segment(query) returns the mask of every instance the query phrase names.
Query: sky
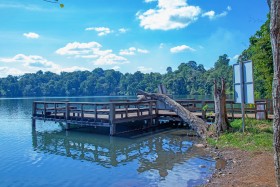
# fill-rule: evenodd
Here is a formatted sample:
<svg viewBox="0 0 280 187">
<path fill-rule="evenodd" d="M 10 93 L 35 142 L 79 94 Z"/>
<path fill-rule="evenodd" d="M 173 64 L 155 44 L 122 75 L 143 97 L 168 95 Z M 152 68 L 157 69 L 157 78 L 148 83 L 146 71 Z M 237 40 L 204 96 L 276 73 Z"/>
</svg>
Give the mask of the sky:
<svg viewBox="0 0 280 187">
<path fill-rule="evenodd" d="M 268 7 L 265 0 L 128 0 L 58 0 L 66 6 L 60 9 L 59 4 L 49 3 L 42 0 L 1 0 L 0 5 L 0 77 L 5 77 L 9 75 L 21 75 L 25 73 L 33 73 L 39 70 L 45 71 L 51 71 L 56 73 L 83 70 L 91 71 L 96 68 L 111 69 L 117 70 L 123 73 L 140 71 L 144 73 L 155 72 L 165 73 L 168 66 L 175 70 L 182 62 L 195 61 L 199 64 L 203 64 L 206 69 L 213 67 L 219 56 L 225 54 L 229 56 L 231 65 L 235 63 L 238 57 L 249 45 L 249 39 L 267 19 Z"/>
</svg>

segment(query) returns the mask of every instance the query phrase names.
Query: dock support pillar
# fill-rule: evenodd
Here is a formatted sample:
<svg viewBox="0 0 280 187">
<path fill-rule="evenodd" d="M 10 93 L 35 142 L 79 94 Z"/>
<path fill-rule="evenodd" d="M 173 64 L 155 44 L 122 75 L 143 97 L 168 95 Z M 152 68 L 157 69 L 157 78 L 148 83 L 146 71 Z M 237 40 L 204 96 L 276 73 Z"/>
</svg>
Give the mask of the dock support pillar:
<svg viewBox="0 0 280 187">
<path fill-rule="evenodd" d="M 109 119 L 110 121 L 110 135 L 112 136 L 116 134 L 116 124 L 114 123 L 115 119 L 115 107 L 114 103 L 110 103 Z"/>
<path fill-rule="evenodd" d="M 36 126 L 36 121 L 32 116 L 32 127 L 35 128 Z"/>
<path fill-rule="evenodd" d="M 38 146 L 37 134 L 35 126 L 33 126 L 32 129 L 32 144 L 34 148 L 37 148 Z"/>
<path fill-rule="evenodd" d="M 66 126 L 66 130 L 69 130 L 70 129 L 70 125 L 68 121 L 70 115 L 69 110 L 70 106 L 69 108 L 69 104 L 67 101 L 65 104 L 66 113 L 65 114 Z"/>
<path fill-rule="evenodd" d="M 116 133 L 116 124 L 112 123 L 111 122 L 110 129 L 110 136 L 114 136 Z"/>
<path fill-rule="evenodd" d="M 70 129 L 70 124 L 66 122 L 66 124 L 65 129 L 68 130 Z"/>
<path fill-rule="evenodd" d="M 157 127 L 160 125 L 159 118 L 157 116 L 154 120 L 154 126 Z"/>
<path fill-rule="evenodd" d="M 32 127 L 35 127 L 36 126 L 36 122 L 35 118 L 36 114 L 37 104 L 36 102 L 33 102 L 32 109 Z"/>
</svg>

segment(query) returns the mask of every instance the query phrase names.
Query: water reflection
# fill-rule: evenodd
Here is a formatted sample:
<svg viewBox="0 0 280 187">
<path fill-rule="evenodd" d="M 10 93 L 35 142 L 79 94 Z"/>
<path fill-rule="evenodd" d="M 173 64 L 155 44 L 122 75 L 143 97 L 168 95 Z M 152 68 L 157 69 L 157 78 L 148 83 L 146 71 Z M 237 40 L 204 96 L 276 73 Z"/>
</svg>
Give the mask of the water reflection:
<svg viewBox="0 0 280 187">
<path fill-rule="evenodd" d="M 153 170 L 157 170 L 161 178 L 168 176 L 168 170 L 172 170 L 175 165 L 183 162 L 189 159 L 200 156 L 205 154 L 202 149 L 196 148 L 192 146 L 192 141 L 190 141 L 186 134 L 187 130 L 176 130 L 154 134 L 150 136 L 146 136 L 141 138 L 127 138 L 113 137 L 89 133 L 89 129 L 85 129 L 57 132 L 37 132 L 33 127 L 32 135 L 33 146 L 36 151 L 69 157 L 78 160 L 92 162 L 107 168 L 116 167 L 126 164 L 135 160 L 138 160 L 138 173 L 141 173 Z M 210 162 L 213 162 L 210 157 L 206 157 L 203 159 L 209 159 Z"/>
</svg>

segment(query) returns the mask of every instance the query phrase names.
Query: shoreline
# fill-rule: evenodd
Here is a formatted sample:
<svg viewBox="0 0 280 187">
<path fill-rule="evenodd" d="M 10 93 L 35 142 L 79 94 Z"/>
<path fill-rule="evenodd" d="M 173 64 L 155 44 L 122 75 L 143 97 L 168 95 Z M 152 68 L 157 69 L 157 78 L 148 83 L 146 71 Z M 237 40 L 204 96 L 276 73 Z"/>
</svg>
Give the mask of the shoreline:
<svg viewBox="0 0 280 187">
<path fill-rule="evenodd" d="M 234 148 L 223 148 L 212 150 L 216 155 L 215 160 L 224 160 L 225 163 L 216 162 L 216 169 L 214 173 L 207 183 L 202 186 L 208 187 L 225 186 L 266 186 L 264 187 L 276 186 L 276 181 L 274 173 L 273 153 L 268 151 L 246 151 Z"/>
</svg>

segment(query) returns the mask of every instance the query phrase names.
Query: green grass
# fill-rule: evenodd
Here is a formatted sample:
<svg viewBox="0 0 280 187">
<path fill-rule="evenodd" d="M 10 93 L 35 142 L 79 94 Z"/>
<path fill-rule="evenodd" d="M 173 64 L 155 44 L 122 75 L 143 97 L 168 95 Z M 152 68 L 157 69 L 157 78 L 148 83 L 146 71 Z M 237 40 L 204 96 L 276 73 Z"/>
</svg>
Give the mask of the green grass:
<svg viewBox="0 0 280 187">
<path fill-rule="evenodd" d="M 242 128 L 242 120 L 235 120 L 230 124 L 232 128 L 233 129 L 228 132 L 224 133 L 220 136 L 218 140 L 213 138 L 208 138 L 207 140 L 210 145 L 216 146 L 222 148 L 226 147 L 237 148 L 244 150 L 251 151 L 272 151 L 273 149 L 272 144 L 273 146 L 273 134 L 272 123 L 273 122 L 264 120 L 246 119 L 245 122 L 245 131 L 243 134 L 241 130 Z"/>
</svg>

